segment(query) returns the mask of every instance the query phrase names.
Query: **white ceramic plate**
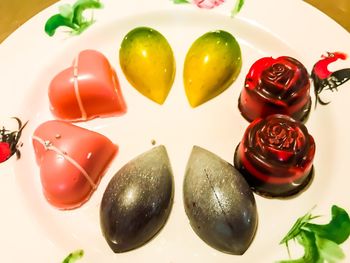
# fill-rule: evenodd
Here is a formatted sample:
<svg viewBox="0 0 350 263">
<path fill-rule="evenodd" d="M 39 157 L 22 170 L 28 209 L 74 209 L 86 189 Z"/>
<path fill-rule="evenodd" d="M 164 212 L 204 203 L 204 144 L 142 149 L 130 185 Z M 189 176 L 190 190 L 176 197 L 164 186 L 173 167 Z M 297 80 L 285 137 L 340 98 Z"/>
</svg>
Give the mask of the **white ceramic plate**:
<svg viewBox="0 0 350 263">
<path fill-rule="evenodd" d="M 253 62 L 263 56 L 289 55 L 299 59 L 309 70 L 325 51 L 341 51 L 350 54 L 350 35 L 334 22 L 318 11 L 299 0 L 248 0 L 237 18 L 229 18 L 234 1 L 228 1 L 216 9 L 202 10 L 193 5 L 176 5 L 167 0 L 150 0 L 104 1 L 104 9 L 95 11 L 96 24 L 78 37 L 69 37 L 62 32 L 50 38 L 44 34 L 43 26 L 48 18 L 55 13 L 62 2 L 47 9 L 30 20 L 0 45 L 1 117 L 16 116 L 30 121 L 23 134 L 22 159 L 1 165 L 0 184 L 0 205 L 2 212 L 0 223 L 1 260 L 5 262 L 59 262 L 70 252 L 79 248 L 84 249 L 85 255 L 81 262 L 269 262 L 287 258 L 287 251 L 278 243 L 297 218 L 316 205 L 315 213 L 326 215 L 320 222 L 329 220 L 331 204 L 336 204 L 350 210 L 348 166 L 350 143 L 348 118 L 350 91 L 350 82 L 340 87 L 338 92 L 331 95 L 332 103 L 325 107 L 318 107 L 312 114 L 306 125 L 316 141 L 315 178 L 310 188 L 299 197 L 289 200 L 271 200 L 256 196 L 259 218 L 259 227 L 253 243 L 243 256 L 232 256 L 217 251 L 206 245 L 192 230 L 184 211 L 182 200 L 182 182 L 186 163 L 193 145 L 200 145 L 232 163 L 234 149 L 241 139 L 248 123 L 241 117 L 237 107 L 237 101 L 246 73 Z M 105 54 L 116 69 L 128 107 L 128 113 L 120 117 L 93 120 L 79 125 L 102 133 L 120 146 L 120 152 L 90 200 L 81 208 L 70 211 L 59 211 L 48 204 L 42 194 L 38 168 L 35 163 L 31 140 L 32 131 L 41 123 L 54 117 L 49 112 L 47 93 L 48 84 L 52 77 L 70 64 L 78 52 L 86 48 L 98 50 Z M 124 254 L 113 254 L 101 234 L 99 222 L 99 204 L 106 186 L 110 179 L 119 168 L 133 157 L 151 148 L 153 139 L 167 147 L 175 177 L 175 196 L 174 205 L 168 222 L 159 234 L 143 247 Z M 240 76 L 232 86 L 222 94 L 209 102 L 195 109 L 189 108 L 182 84 L 182 71 L 184 58 L 189 47 L 196 38 L 210 30 L 222 29 L 231 32 L 238 40 L 242 48 L 243 66 Z M 161 32 L 168 40 L 173 49 L 177 65 L 177 71 L 174 85 L 164 105 L 157 105 L 136 92 L 125 79 L 118 62 L 118 50 L 125 33 L 138 26 L 150 26 Z M 350 67 L 349 60 L 331 65 L 338 68 Z M 350 261 L 350 241 L 342 246 Z"/>
</svg>

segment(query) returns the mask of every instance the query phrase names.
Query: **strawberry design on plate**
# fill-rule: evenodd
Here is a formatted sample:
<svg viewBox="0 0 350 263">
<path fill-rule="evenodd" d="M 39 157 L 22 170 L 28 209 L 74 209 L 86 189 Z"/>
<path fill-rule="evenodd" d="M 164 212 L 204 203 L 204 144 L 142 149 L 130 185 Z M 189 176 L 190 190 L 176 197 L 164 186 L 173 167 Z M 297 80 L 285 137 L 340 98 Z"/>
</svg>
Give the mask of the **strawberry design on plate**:
<svg viewBox="0 0 350 263">
<path fill-rule="evenodd" d="M 36 129 L 32 138 L 37 162 L 40 168 L 41 181 L 44 194 L 49 203 L 60 209 L 72 209 L 80 206 L 87 201 L 95 189 L 108 166 L 118 151 L 118 147 L 111 142 L 108 138 L 100 134 L 74 125 L 63 121 L 54 120 L 43 123 Z"/>
<path fill-rule="evenodd" d="M 16 121 L 18 126 L 17 130 L 10 130 L 4 127 L 4 126 L 0 128 L 0 163 L 7 161 L 12 155 L 16 154 L 18 160 L 20 158 L 21 154 L 19 148 L 23 145 L 19 141 L 21 137 L 22 133 L 22 131 L 25 127 L 27 123 L 27 122 L 23 124 L 21 120 L 16 117 L 11 118 Z"/>
<path fill-rule="evenodd" d="M 117 116 L 126 112 L 126 105 L 122 95 L 118 79 L 116 73 L 105 56 L 100 52 L 93 50 L 84 50 L 78 54 L 73 63 L 73 65 L 57 74 L 50 83 L 49 90 L 49 98 L 53 115 L 57 118 L 62 120 L 77 121 L 84 121 L 98 117 Z"/>
</svg>

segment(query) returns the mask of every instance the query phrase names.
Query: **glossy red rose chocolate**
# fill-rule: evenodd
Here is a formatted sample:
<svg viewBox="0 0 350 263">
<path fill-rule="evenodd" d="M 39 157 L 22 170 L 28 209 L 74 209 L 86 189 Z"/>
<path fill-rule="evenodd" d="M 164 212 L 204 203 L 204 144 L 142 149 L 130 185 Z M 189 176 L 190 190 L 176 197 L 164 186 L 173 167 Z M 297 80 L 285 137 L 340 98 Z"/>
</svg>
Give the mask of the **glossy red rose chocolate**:
<svg viewBox="0 0 350 263">
<path fill-rule="evenodd" d="M 270 57 L 261 58 L 254 63 L 247 74 L 244 87 L 239 98 L 239 108 L 242 114 L 248 121 L 252 121 L 257 118 L 263 118 L 272 114 L 284 114 L 292 117 L 297 120 L 303 121 L 307 116 L 311 107 L 310 88 L 310 82 L 307 70 L 299 61 L 291 57 L 283 56 L 275 59 Z"/>
<path fill-rule="evenodd" d="M 48 201 L 54 206 L 60 209 L 70 209 L 78 207 L 88 200 L 91 195 L 96 188 L 107 167 L 117 152 L 118 148 L 105 136 L 71 124 L 63 121 L 49 121 L 40 125 L 35 131 L 33 137 L 33 144 L 37 163 L 40 168 L 41 181 L 44 194 Z"/>
<path fill-rule="evenodd" d="M 64 70 L 54 77 L 50 84 L 49 91 L 49 98 L 51 106 L 51 110 L 55 117 L 59 119 L 73 121 L 83 121 L 94 118 L 120 115 L 126 112 L 126 105 L 123 98 L 117 76 L 114 70 L 105 56 L 99 52 L 92 50 L 85 50 L 80 52 L 74 61 L 72 66 Z"/>
<path fill-rule="evenodd" d="M 297 193 L 307 186 L 313 175 L 312 170 L 315 151 L 315 145 L 313 137 L 309 134 L 307 128 L 300 122 L 295 120 L 287 115 L 271 115 L 264 119 L 257 119 L 250 124 L 246 130 L 243 138 L 236 150 L 234 161 L 236 167 L 244 176 L 249 184 L 255 192 L 264 196 L 277 197 L 281 197 L 293 195 Z"/>
</svg>

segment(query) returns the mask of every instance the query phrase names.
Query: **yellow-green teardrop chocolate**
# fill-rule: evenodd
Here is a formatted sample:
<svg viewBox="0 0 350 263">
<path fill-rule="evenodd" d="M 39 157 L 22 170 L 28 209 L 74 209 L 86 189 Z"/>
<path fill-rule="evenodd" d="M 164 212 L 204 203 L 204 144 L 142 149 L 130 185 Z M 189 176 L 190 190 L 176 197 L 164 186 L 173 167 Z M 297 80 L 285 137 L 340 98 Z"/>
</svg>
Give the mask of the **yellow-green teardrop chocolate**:
<svg viewBox="0 0 350 263">
<path fill-rule="evenodd" d="M 241 68 L 242 62 L 240 46 L 234 37 L 228 32 L 219 30 L 219 31 L 208 32 L 200 37 L 193 43 L 188 52 L 185 59 L 183 76 L 184 80 L 184 85 L 187 97 L 191 106 L 194 107 L 198 106 L 219 95 L 229 87 L 237 77 Z"/>
<path fill-rule="evenodd" d="M 164 36 L 154 29 L 146 27 L 138 27 L 129 32 L 123 39 L 119 53 L 119 58 L 121 67 L 129 83 L 142 94 L 155 102 L 159 104 L 163 104 L 173 84 L 175 73 L 175 61 L 172 49 Z"/>
</svg>

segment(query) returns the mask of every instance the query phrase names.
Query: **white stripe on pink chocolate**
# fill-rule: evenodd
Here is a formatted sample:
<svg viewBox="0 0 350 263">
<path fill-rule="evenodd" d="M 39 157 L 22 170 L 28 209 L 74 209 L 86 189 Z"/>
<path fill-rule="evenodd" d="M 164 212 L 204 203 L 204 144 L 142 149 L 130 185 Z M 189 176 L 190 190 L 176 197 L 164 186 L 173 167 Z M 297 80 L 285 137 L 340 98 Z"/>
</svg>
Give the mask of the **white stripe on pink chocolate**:
<svg viewBox="0 0 350 263">
<path fill-rule="evenodd" d="M 55 146 L 53 145 L 51 141 L 46 141 L 39 137 L 34 135 L 33 137 L 32 135 L 32 139 L 35 140 L 41 144 L 42 144 L 45 149 L 46 150 L 50 150 L 55 152 L 60 155 L 64 158 L 70 163 L 78 169 L 84 176 L 88 182 L 89 182 L 93 189 L 95 189 L 98 187 L 97 186 L 93 181 L 89 175 L 85 170 L 83 167 L 81 167 L 79 163 Z"/>
<path fill-rule="evenodd" d="M 74 89 L 75 93 L 79 108 L 81 112 L 82 118 L 82 120 L 86 120 L 87 118 L 87 114 L 84 107 L 80 94 L 79 90 L 78 73 L 79 57 L 79 53 L 78 55 L 74 61 L 73 69 L 74 83 Z"/>
</svg>

